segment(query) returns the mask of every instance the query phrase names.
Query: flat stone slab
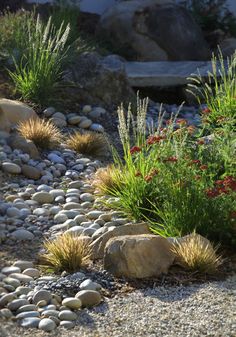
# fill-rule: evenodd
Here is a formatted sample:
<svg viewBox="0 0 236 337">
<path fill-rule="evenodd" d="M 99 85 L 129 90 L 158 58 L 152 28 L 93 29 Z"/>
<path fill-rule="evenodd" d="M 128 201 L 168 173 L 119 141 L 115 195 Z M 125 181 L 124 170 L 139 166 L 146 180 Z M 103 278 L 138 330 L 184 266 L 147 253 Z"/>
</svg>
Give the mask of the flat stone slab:
<svg viewBox="0 0 236 337">
<path fill-rule="evenodd" d="M 207 77 L 209 72 L 212 72 L 212 65 L 211 61 L 175 61 L 177 62 L 169 61 L 164 61 L 162 62 L 125 62 L 125 68 L 126 72 L 129 82 L 132 87 L 164 87 L 183 86 L 190 82 L 186 79 L 192 75 L 200 73 L 201 77 Z"/>
</svg>

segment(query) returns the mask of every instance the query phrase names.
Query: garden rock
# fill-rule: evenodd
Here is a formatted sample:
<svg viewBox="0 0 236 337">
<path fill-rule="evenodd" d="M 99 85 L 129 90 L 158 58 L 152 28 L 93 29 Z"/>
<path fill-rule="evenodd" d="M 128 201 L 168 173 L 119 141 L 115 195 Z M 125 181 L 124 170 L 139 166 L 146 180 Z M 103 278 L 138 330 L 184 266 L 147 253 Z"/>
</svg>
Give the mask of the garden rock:
<svg viewBox="0 0 236 337">
<path fill-rule="evenodd" d="M 62 305 L 63 305 L 71 309 L 75 309 L 75 310 L 79 309 L 82 305 L 81 300 L 77 298 L 75 298 L 69 297 L 71 298 L 66 298 L 62 301 Z"/>
<path fill-rule="evenodd" d="M 41 204 L 48 203 L 52 203 L 54 199 L 53 195 L 47 192 L 40 191 L 42 192 L 35 192 L 37 193 L 33 194 L 32 199 L 33 200 Z"/>
<path fill-rule="evenodd" d="M 99 292 L 92 290 L 81 290 L 74 296 L 77 298 L 81 301 L 83 307 L 91 307 L 100 304 L 101 300 L 102 300 L 101 295 Z"/>
<path fill-rule="evenodd" d="M 175 256 L 171 249 L 171 245 L 166 238 L 154 235 L 129 235 L 114 238 L 109 240 L 105 248 L 104 257 L 104 268 L 117 277 L 138 278 L 158 277 L 163 273 L 167 273 L 169 267 L 173 264 Z"/>
<path fill-rule="evenodd" d="M 14 163 L 8 162 L 4 162 L 2 165 L 2 170 L 7 173 L 12 174 L 20 174 L 21 172 L 21 167 L 18 165 Z"/>
<path fill-rule="evenodd" d="M 32 159 L 36 159 L 40 158 L 39 152 L 36 146 L 31 140 L 27 139 L 24 138 L 17 134 L 12 134 L 7 140 L 8 145 L 13 149 L 18 149 L 22 150 L 22 152 L 29 154 Z"/>
<path fill-rule="evenodd" d="M 105 233 L 98 238 L 90 245 L 92 252 L 92 257 L 94 260 L 98 259 L 102 259 L 104 255 L 104 250 L 107 243 L 109 239 L 116 237 L 127 235 L 133 235 L 150 234 L 149 225 L 146 223 L 139 223 L 137 224 L 130 224 L 124 225 L 117 227 L 112 230 Z"/>
<path fill-rule="evenodd" d="M 23 319 L 20 323 L 21 326 L 25 328 L 38 328 L 38 327 L 40 320 L 39 318 L 35 317 L 31 317 Z"/>
<path fill-rule="evenodd" d="M 41 177 L 41 171 L 38 169 L 30 165 L 26 165 L 26 164 L 22 166 L 22 174 L 26 177 L 30 179 L 37 180 Z"/>
<path fill-rule="evenodd" d="M 210 59 L 210 51 L 200 28 L 196 23 L 189 12 L 182 6 L 177 5 L 174 1 L 159 0 L 134 0 L 132 1 L 125 1 L 119 2 L 105 11 L 101 18 L 97 32 L 98 36 L 110 41 L 115 47 L 120 49 L 125 57 L 137 61 L 142 61 L 193 60 L 193 61 Z"/>
<path fill-rule="evenodd" d="M 36 304 L 41 301 L 46 301 L 44 302 L 49 303 L 52 298 L 52 296 L 50 292 L 46 290 L 41 290 L 37 291 L 33 296 L 33 300 L 32 298 L 34 304 Z"/>
<path fill-rule="evenodd" d="M 60 311 L 59 315 L 59 319 L 63 321 L 65 320 L 68 321 L 73 321 L 77 319 L 77 315 L 73 312 L 70 310 L 64 310 Z"/>
<path fill-rule="evenodd" d="M 56 328 L 56 324 L 53 320 L 48 318 L 46 318 L 42 319 L 39 323 L 39 324 L 38 328 L 44 331 L 49 332 L 55 329 Z"/>
<path fill-rule="evenodd" d="M 37 118 L 37 115 L 34 110 L 27 105 L 21 102 L 7 99 L 0 99 L 0 130 L 7 131 L 9 131 L 11 127 L 15 126 L 19 123 L 28 120 L 32 118 L 35 119 Z"/>
<path fill-rule="evenodd" d="M 34 239 L 34 235 L 29 231 L 24 229 L 19 229 L 17 230 L 12 232 L 11 235 L 11 236 L 17 240 L 21 241 L 28 240 L 32 240 Z"/>
<path fill-rule="evenodd" d="M 64 80 L 74 82 L 77 86 L 73 88 L 69 88 L 70 92 L 70 97 L 74 96 L 82 102 L 97 105 L 105 106 L 117 105 L 121 102 L 127 103 L 135 100 L 135 95 L 127 80 L 124 64 L 118 56 L 113 55 L 102 57 L 98 54 L 94 52 L 90 53 L 86 52 L 81 54 L 77 59 L 70 67 L 64 76 Z M 66 89 L 64 94 L 68 95 Z M 90 126 L 92 123 L 90 120 Z"/>
</svg>

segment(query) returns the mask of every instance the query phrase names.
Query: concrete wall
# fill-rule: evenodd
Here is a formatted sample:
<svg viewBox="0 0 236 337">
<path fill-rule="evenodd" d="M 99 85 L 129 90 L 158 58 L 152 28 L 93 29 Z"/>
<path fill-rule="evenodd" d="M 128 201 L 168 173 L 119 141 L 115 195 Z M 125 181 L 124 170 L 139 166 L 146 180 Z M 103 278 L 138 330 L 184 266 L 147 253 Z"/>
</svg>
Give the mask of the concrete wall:
<svg viewBox="0 0 236 337">
<path fill-rule="evenodd" d="M 121 1 L 119 0 L 71 0 L 78 2 L 80 5 L 81 10 L 85 12 L 89 12 L 94 13 L 101 14 L 108 8 L 113 5 L 117 1 Z M 236 0 L 227 0 L 229 8 L 235 15 L 236 17 Z M 53 0 L 27 0 L 27 2 L 32 3 L 42 3 L 53 2 Z M 182 1 L 184 0 L 176 0 L 177 3 Z"/>
</svg>

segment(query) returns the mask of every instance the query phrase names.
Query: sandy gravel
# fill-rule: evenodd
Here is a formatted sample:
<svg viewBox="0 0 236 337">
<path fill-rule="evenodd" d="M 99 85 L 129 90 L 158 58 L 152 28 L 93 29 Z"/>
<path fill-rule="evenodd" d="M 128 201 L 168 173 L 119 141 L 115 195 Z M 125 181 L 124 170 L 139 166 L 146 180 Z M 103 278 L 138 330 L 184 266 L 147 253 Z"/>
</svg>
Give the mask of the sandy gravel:
<svg viewBox="0 0 236 337">
<path fill-rule="evenodd" d="M 75 328 L 67 331 L 62 329 L 56 329 L 50 336 L 73 337 L 179 337 L 199 337 L 203 336 L 220 337 L 236 337 L 236 275 L 225 281 L 174 287 L 163 287 L 149 288 L 142 290 L 137 290 L 128 294 L 119 294 L 115 297 L 111 299 L 105 299 L 105 302 L 99 306 L 90 310 L 83 310 Z M 17 327 L 16 323 L 10 323 L 6 321 L 0 321 L 0 337 L 39 337 L 48 336 L 47 333 L 36 330 L 27 330 Z"/>
</svg>

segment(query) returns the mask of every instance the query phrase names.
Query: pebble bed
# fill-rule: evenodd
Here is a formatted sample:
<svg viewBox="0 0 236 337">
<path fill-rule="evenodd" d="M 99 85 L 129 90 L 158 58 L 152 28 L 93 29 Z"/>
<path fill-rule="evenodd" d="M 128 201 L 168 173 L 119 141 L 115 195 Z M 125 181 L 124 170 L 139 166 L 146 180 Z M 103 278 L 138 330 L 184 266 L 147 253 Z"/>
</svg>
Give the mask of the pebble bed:
<svg viewBox="0 0 236 337">
<path fill-rule="evenodd" d="M 82 336 L 88 336 L 86 329 L 91 329 L 89 336 L 135 336 L 211 336 L 213 321 L 226 321 L 213 330 L 226 333 L 213 336 L 229 336 L 235 327 L 230 320 L 230 315 L 226 314 L 232 306 L 232 296 L 235 292 L 232 281 L 200 287 L 166 288 L 161 287 L 134 292 L 126 296 L 120 295 L 104 300 L 102 295 L 115 290 L 115 282 L 105 271 L 97 272 L 80 272 L 70 275 L 64 274 L 60 276 L 46 276 L 29 261 L 16 261 L 12 265 L 2 268 L 0 272 L 0 319 L 4 320 L 4 327 L 10 324 L 8 320 L 16 320 L 19 326 L 26 328 L 35 328 L 48 332 L 56 330 L 57 326 L 68 329 L 74 328 Z M 100 160 L 84 156 L 64 147 L 53 151 L 46 151 L 41 154 L 41 159 L 36 160 L 20 150 L 10 148 L 5 137 L 0 140 L 0 168 L 10 177 L 8 182 L 4 184 L 0 192 L 0 243 L 12 245 L 24 242 L 42 241 L 45 237 L 52 238 L 61 233 L 68 232 L 78 236 L 85 236 L 90 240 L 95 240 L 104 233 L 131 222 L 119 212 L 104 210 L 101 206 L 101 198 L 96 197 L 93 186 L 90 182 L 97 169 L 104 165 Z M 62 114 L 51 107 L 42 112 L 44 117 L 51 118 L 54 123 L 65 131 L 67 127 L 103 132 L 105 127 L 93 121 L 107 115 L 107 111 L 99 107 L 84 106 L 82 110 L 83 116 L 79 116 L 75 113 Z M 196 108 L 187 107 L 178 117 L 186 119 L 189 125 L 199 125 L 200 117 Z M 160 106 L 150 104 L 147 120 L 151 125 L 156 120 Z M 170 117 L 172 111 L 175 115 L 178 110 L 177 106 L 165 106 L 164 125 Z M 211 315 L 209 326 L 205 326 L 207 320 L 202 319 L 202 314 Z M 210 304 L 215 305 L 218 298 L 219 304 L 215 312 L 210 310 Z M 14 337 L 14 325 L 11 336 L 2 327 L 2 335 Z M 197 315 L 187 325 L 187 317 L 193 313 Z M 196 321 L 198 317 L 203 329 L 199 330 Z M 224 299 L 228 305 L 224 311 Z M 29 170 L 24 169 L 28 164 Z M 36 177 L 32 177 L 32 170 Z"/>
</svg>

